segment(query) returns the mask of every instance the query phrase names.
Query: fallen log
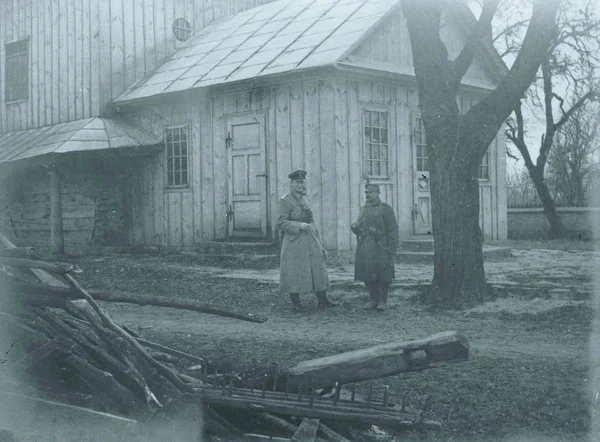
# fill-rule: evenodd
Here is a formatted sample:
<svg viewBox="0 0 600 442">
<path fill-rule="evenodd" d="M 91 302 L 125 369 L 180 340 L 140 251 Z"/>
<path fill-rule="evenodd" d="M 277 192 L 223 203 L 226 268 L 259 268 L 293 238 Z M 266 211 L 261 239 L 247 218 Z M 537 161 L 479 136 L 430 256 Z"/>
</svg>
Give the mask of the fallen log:
<svg viewBox="0 0 600 442">
<path fill-rule="evenodd" d="M 428 338 L 394 342 L 375 346 L 368 348 L 310 360 L 301 362 L 287 370 L 291 387 L 311 384 L 315 389 L 334 385 L 335 383 L 344 384 L 386 377 L 402 373 L 428 368 L 437 363 L 455 361 L 463 361 L 468 358 L 469 344 L 465 337 L 454 331 L 449 331 L 432 335 Z"/>
<path fill-rule="evenodd" d="M 296 442 L 315 442 L 316 437 L 319 426 L 319 419 L 303 419 L 296 432 L 292 435 L 291 441 Z"/>
<path fill-rule="evenodd" d="M 143 306 L 147 305 L 193 311 L 257 323 L 262 323 L 266 322 L 268 318 L 248 312 L 244 312 L 234 308 L 213 305 L 188 299 L 157 296 L 124 292 L 108 292 L 100 290 L 89 290 L 89 294 L 97 301 L 110 302 L 118 302 L 134 304 Z M 15 280 L 10 280 L 6 277 L 2 277 L 6 284 L 9 284 L 11 290 L 22 294 L 35 296 L 40 295 L 51 295 L 68 299 L 82 299 L 81 293 L 71 289 L 45 286 L 26 283 Z"/>
<path fill-rule="evenodd" d="M 79 273 L 82 270 L 76 265 L 57 262 L 53 263 L 42 261 L 22 258 L 0 257 L 0 265 L 17 268 L 23 268 L 38 269 L 57 274 L 65 274 L 71 272 Z"/>
</svg>

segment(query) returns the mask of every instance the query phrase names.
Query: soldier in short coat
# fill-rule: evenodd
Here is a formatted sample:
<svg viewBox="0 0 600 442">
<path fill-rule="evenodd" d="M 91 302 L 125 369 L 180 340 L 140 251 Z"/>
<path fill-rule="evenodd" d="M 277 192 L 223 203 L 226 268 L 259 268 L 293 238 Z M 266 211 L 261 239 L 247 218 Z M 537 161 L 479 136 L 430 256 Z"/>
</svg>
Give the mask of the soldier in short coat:
<svg viewBox="0 0 600 442">
<path fill-rule="evenodd" d="M 352 232 L 356 234 L 358 241 L 355 258 L 355 280 L 364 282 L 369 291 L 370 300 L 365 309 L 385 310 L 387 306 L 387 300 L 390 283 L 395 278 L 394 260 L 399 240 L 397 220 L 391 206 L 381 201 L 379 197 L 379 186 L 375 184 L 367 184 L 365 188 L 366 201 L 365 205 L 361 207 L 357 221 L 351 227 Z"/>
<path fill-rule="evenodd" d="M 280 264 L 280 293 L 289 293 L 294 312 L 302 310 L 300 299 L 300 293 L 316 292 L 318 307 L 323 308 L 334 306 L 329 300 L 326 292 L 329 288 L 329 282 L 325 262 L 327 255 L 314 222 L 313 214 L 306 193 L 305 170 L 298 170 L 289 174 L 291 192 L 279 200 L 279 214 L 276 224 L 276 229 L 282 232 Z"/>
</svg>

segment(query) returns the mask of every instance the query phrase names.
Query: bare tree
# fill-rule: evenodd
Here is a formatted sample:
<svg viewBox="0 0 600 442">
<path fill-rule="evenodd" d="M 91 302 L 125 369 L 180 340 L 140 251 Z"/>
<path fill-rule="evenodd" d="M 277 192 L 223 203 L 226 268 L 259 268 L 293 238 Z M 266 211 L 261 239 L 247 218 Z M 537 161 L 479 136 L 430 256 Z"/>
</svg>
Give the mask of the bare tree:
<svg viewBox="0 0 600 442">
<path fill-rule="evenodd" d="M 534 164 L 526 136 L 528 123 L 525 119 L 521 102 L 516 106 L 513 117 L 507 120 L 508 129 L 506 133 L 507 137 L 519 150 L 529 174 L 534 183 L 550 226 L 549 238 L 559 238 L 566 234 L 545 176 L 545 169 L 555 140 L 555 136 L 574 115 L 582 115 L 587 103 L 598 100 L 599 94 L 596 72 L 600 62 L 600 20 L 593 14 L 593 0 L 589 0 L 585 8 L 573 10 L 572 5 L 564 1 L 558 15 L 559 31 L 549 46 L 541 65 L 541 75 L 532 85 L 528 92 L 528 104 L 534 108 L 530 118 L 535 119 L 537 114 L 541 114 L 545 129 L 539 145 L 539 155 Z M 516 49 L 515 40 L 510 40 L 506 53 Z"/>
<path fill-rule="evenodd" d="M 548 159 L 547 181 L 556 201 L 561 204 L 572 207 L 580 207 L 587 206 L 590 197 L 591 181 L 594 172 L 598 167 L 598 160 L 597 155 L 600 151 L 600 139 L 599 135 L 600 117 L 600 112 L 587 112 L 580 110 L 571 117 L 565 124 L 557 135 L 555 142 Z"/>
<path fill-rule="evenodd" d="M 483 263 L 483 239 L 479 223 L 479 202 L 478 167 L 489 145 L 533 81 L 557 32 L 556 17 L 560 0 L 538 0 L 534 3 L 527 31 L 518 54 L 507 75 L 499 82 L 498 86 L 465 114 L 460 115 L 457 98 L 461 81 L 481 46 L 490 43 L 485 37 L 490 34 L 490 24 L 498 8 L 499 0 L 485 0 L 482 5 L 482 12 L 460 54 L 453 60 L 449 60 L 448 51 L 440 37 L 440 26 L 443 13 L 448 7 L 457 8 L 467 6 L 462 2 L 457 3 L 440 0 L 402 0 L 402 7 L 408 27 L 419 94 L 419 104 L 432 160 L 430 166 L 434 247 L 434 274 L 430 294 L 431 302 L 450 305 L 484 301 L 488 290 Z"/>
</svg>

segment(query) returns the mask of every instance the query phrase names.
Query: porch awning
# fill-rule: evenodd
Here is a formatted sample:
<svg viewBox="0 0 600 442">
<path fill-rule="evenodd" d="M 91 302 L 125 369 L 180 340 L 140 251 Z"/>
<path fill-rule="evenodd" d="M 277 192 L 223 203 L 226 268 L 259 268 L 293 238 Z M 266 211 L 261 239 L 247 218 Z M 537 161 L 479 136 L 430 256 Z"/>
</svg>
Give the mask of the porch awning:
<svg viewBox="0 0 600 442">
<path fill-rule="evenodd" d="M 50 154 L 61 154 L 73 152 L 79 152 L 114 149 L 128 149 L 159 144 L 161 139 L 118 118 L 94 117 L 80 120 L 0 135 L 0 164 Z"/>
</svg>

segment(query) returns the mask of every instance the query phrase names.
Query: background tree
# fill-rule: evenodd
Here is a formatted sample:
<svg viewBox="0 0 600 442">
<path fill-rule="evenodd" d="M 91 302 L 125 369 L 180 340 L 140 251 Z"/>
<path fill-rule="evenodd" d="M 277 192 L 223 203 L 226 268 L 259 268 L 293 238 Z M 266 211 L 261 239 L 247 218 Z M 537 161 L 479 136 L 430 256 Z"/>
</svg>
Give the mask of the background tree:
<svg viewBox="0 0 600 442">
<path fill-rule="evenodd" d="M 600 63 L 600 21 L 593 13 L 593 0 L 589 0 L 583 9 L 574 8 L 570 2 L 563 1 L 558 16 L 558 32 L 545 53 L 545 57 L 541 64 L 540 74 L 533 83 L 528 92 L 526 105 L 531 109 L 527 114 L 530 121 L 526 121 L 521 102 L 516 106 L 513 117 L 507 120 L 508 128 L 506 136 L 518 149 L 524 161 L 527 170 L 535 186 L 549 224 L 549 238 L 559 238 L 565 235 L 565 231 L 556 209 L 556 204 L 549 187 L 545 172 L 547 163 L 557 134 L 565 124 L 576 116 L 580 118 L 584 115 L 587 103 L 598 99 L 598 87 L 597 70 Z M 519 47 L 518 35 L 526 21 L 521 20 L 514 26 L 508 25 L 498 34 L 494 41 L 504 56 L 511 57 Z M 527 139 L 527 128 L 539 122 L 544 125 L 544 133 L 539 144 L 539 154 L 534 164 L 530 151 L 530 143 Z"/>
<path fill-rule="evenodd" d="M 584 207 L 588 205 L 593 184 L 594 173 L 599 169 L 600 137 L 599 138 L 600 115 L 599 111 L 589 112 L 585 109 L 577 112 L 565 123 L 556 137 L 554 145 L 548 157 L 547 181 L 549 185 L 551 194 L 559 205 L 571 207 Z"/>
<path fill-rule="evenodd" d="M 434 245 L 434 274 L 429 298 L 436 303 L 449 304 L 482 301 L 488 291 L 483 264 L 483 239 L 479 225 L 479 202 L 478 167 L 489 145 L 533 81 L 556 34 L 556 16 L 560 0 L 535 0 L 527 30 L 518 54 L 508 73 L 500 82 L 497 87 L 466 113 L 460 114 L 457 102 L 460 83 L 480 47 L 490 42 L 484 38 L 490 34 L 490 24 L 498 8 L 499 0 L 485 0 L 482 5 L 482 12 L 460 54 L 453 60 L 449 60 L 448 51 L 440 37 L 440 24 L 447 8 L 467 7 L 464 3 L 435 0 L 402 0 L 402 9 L 408 25 L 419 97 L 419 105 L 430 152 L 431 164 L 430 170 Z"/>
</svg>

